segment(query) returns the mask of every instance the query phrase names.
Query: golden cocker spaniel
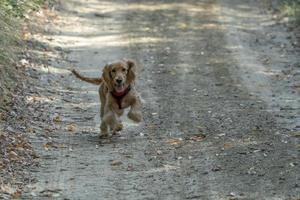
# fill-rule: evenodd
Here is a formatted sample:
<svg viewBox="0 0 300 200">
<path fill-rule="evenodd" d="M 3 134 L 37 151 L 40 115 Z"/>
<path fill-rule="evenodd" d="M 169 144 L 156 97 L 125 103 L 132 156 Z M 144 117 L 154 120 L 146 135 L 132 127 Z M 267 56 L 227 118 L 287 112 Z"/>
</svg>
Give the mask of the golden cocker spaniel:
<svg viewBox="0 0 300 200">
<path fill-rule="evenodd" d="M 122 60 L 108 65 L 106 65 L 103 70 L 102 77 L 98 78 L 92 78 L 83 76 L 79 74 L 76 70 L 72 70 L 72 73 L 78 78 L 82 80 L 93 84 L 100 85 L 99 89 L 99 93 L 101 104 L 100 116 L 102 121 L 100 126 L 101 132 L 100 137 L 107 137 L 110 129 L 114 135 L 118 131 L 122 130 L 123 126 L 119 117 L 124 113 L 124 109 L 130 107 L 130 109 L 127 116 L 131 119 L 136 122 L 140 122 L 142 120 L 142 116 L 141 107 L 142 107 L 140 98 L 135 89 L 134 86 L 136 75 L 136 65 L 134 61 L 130 60 Z"/>
</svg>

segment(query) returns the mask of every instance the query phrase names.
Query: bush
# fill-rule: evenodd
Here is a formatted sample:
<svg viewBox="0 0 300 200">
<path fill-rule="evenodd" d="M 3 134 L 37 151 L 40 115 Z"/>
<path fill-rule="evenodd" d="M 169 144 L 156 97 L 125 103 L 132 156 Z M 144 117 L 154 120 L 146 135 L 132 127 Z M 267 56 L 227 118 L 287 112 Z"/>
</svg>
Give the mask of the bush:
<svg viewBox="0 0 300 200">
<path fill-rule="evenodd" d="M 1 0 L 0 5 L 0 10 L 4 12 L 2 14 L 6 15 L 10 15 L 14 17 L 24 17 L 27 12 L 31 10 L 34 10 L 40 7 L 38 6 L 45 1 L 43 0 Z"/>
<path fill-rule="evenodd" d="M 300 18 L 300 0 L 283 0 L 281 4 L 282 8 L 282 12 L 286 15 L 292 17 Z"/>
</svg>

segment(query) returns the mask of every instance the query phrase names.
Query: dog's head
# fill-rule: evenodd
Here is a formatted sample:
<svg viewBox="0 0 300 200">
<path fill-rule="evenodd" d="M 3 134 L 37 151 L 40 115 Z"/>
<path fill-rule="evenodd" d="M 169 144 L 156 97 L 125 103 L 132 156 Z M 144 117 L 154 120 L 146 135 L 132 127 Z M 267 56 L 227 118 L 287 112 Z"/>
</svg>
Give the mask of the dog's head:
<svg viewBox="0 0 300 200">
<path fill-rule="evenodd" d="M 135 62 L 131 60 L 124 60 L 122 61 L 106 65 L 103 70 L 103 78 L 106 84 L 110 91 L 122 92 L 127 89 L 129 85 L 133 84 L 136 76 L 135 74 L 136 66 Z"/>
</svg>

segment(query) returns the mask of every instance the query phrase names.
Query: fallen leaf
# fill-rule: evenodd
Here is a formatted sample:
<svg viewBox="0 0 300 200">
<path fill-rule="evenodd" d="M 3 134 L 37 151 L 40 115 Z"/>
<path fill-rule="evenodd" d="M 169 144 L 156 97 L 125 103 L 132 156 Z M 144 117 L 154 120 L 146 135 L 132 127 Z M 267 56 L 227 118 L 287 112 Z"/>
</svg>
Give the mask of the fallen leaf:
<svg viewBox="0 0 300 200">
<path fill-rule="evenodd" d="M 17 190 L 13 188 L 10 184 L 5 184 L 7 185 L 1 185 L 1 187 L 0 188 L 3 193 L 6 193 L 11 195 L 15 193 L 16 191 Z"/>
<path fill-rule="evenodd" d="M 174 70 L 170 70 L 169 73 L 173 76 L 177 74 L 178 73 Z"/>
<path fill-rule="evenodd" d="M 13 199 L 19 199 L 21 195 L 21 192 L 19 191 L 17 191 L 13 193 L 12 196 Z"/>
<path fill-rule="evenodd" d="M 300 137 L 300 132 L 296 132 L 292 134 L 294 135 L 292 136 L 296 137 Z"/>
<path fill-rule="evenodd" d="M 47 151 L 54 147 L 55 148 L 57 148 L 57 146 L 52 143 L 54 142 L 48 142 L 44 144 L 43 145 L 44 149 Z"/>
<path fill-rule="evenodd" d="M 49 132 L 53 132 L 54 129 L 49 127 L 48 127 L 44 129 L 46 130 L 44 131 Z"/>
<path fill-rule="evenodd" d="M 66 126 L 66 130 L 72 132 L 74 132 L 76 129 L 76 125 L 74 124 L 70 124 Z"/>
<path fill-rule="evenodd" d="M 163 152 L 161 150 L 157 150 L 156 154 L 157 153 L 159 155 L 161 155 Z"/>
<path fill-rule="evenodd" d="M 43 146 L 46 151 L 48 151 L 50 146 L 48 144 L 44 144 Z"/>
<path fill-rule="evenodd" d="M 171 139 L 167 141 L 168 144 L 173 145 L 180 145 L 182 143 L 182 139 Z"/>
<path fill-rule="evenodd" d="M 232 144 L 226 143 L 224 145 L 224 149 L 228 149 L 232 147 Z"/>
<path fill-rule="evenodd" d="M 68 146 L 64 144 L 59 144 L 54 147 L 61 148 L 68 148 Z"/>
<path fill-rule="evenodd" d="M 0 121 L 4 120 L 4 115 L 1 111 L 0 114 Z"/>
<path fill-rule="evenodd" d="M 62 122 L 62 120 L 60 116 L 55 116 L 53 119 L 53 121 L 58 123 L 61 122 Z"/>
<path fill-rule="evenodd" d="M 189 26 L 185 23 L 179 23 L 178 25 L 178 29 L 179 28 L 183 30 L 186 30 L 188 27 Z"/>
<path fill-rule="evenodd" d="M 29 65 L 29 61 L 25 59 L 21 59 L 20 62 L 20 64 L 24 67 Z"/>
<path fill-rule="evenodd" d="M 156 124 L 151 123 L 146 126 L 150 129 L 154 129 L 157 128 Z"/>
<path fill-rule="evenodd" d="M 118 166 L 122 164 L 122 162 L 118 160 L 115 160 L 110 163 L 112 166 Z"/>
<path fill-rule="evenodd" d="M 58 193 L 62 191 L 62 189 L 56 188 L 52 189 L 46 189 L 39 192 L 41 193 Z"/>
<path fill-rule="evenodd" d="M 202 134 L 197 134 L 199 135 L 195 135 L 190 138 L 190 140 L 197 142 L 199 142 L 203 141 L 206 137 L 206 135 Z"/>
<path fill-rule="evenodd" d="M 11 160 L 18 160 L 18 154 L 16 152 L 12 151 L 10 151 L 9 156 Z"/>
<path fill-rule="evenodd" d="M 26 132 L 30 134 L 34 133 L 34 132 L 33 128 L 29 127 L 26 129 Z"/>
</svg>

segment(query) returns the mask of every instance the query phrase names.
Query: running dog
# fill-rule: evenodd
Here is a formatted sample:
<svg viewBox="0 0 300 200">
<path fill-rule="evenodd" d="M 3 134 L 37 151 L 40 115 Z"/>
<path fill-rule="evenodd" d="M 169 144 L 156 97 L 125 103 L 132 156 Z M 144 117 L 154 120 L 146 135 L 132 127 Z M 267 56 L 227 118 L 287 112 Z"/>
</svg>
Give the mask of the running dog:
<svg viewBox="0 0 300 200">
<path fill-rule="evenodd" d="M 101 105 L 100 115 L 101 117 L 100 134 L 100 138 L 108 137 L 109 131 L 112 131 L 112 134 L 122 130 L 123 126 L 121 122 L 120 117 L 124 113 L 124 109 L 130 107 L 127 117 L 136 122 L 141 122 L 142 118 L 142 114 L 141 109 L 142 106 L 140 98 L 137 92 L 134 87 L 136 76 L 136 65 L 134 61 L 130 60 L 122 60 L 117 62 L 106 65 L 103 70 L 101 77 L 97 78 L 92 78 L 83 76 L 73 69 L 72 72 L 79 79 L 99 86 L 99 93 Z"/>
</svg>

